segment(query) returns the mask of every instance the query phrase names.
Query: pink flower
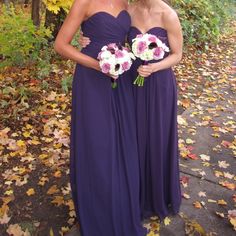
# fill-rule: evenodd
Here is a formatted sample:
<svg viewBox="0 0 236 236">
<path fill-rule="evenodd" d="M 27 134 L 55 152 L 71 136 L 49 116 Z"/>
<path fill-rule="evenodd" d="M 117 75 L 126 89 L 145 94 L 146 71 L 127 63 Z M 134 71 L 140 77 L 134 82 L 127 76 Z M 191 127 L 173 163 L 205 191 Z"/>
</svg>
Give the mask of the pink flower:
<svg viewBox="0 0 236 236">
<path fill-rule="evenodd" d="M 151 36 L 147 39 L 151 42 L 156 42 L 157 40 L 155 39 L 158 39 L 154 36 Z"/>
<path fill-rule="evenodd" d="M 135 37 L 138 38 L 142 38 L 144 36 L 141 34 L 139 34 Z"/>
<path fill-rule="evenodd" d="M 125 71 L 129 70 L 130 66 L 129 62 L 124 62 L 122 65 L 122 69 Z"/>
<path fill-rule="evenodd" d="M 101 60 L 102 50 L 98 55 L 97 59 L 100 60 Z"/>
<path fill-rule="evenodd" d="M 101 68 L 103 73 L 107 74 L 110 70 L 111 69 L 111 65 L 109 63 L 105 63 L 103 64 L 102 64 Z"/>
<path fill-rule="evenodd" d="M 111 43 L 107 45 L 109 49 L 110 48 L 115 49 L 117 46 L 115 43 Z"/>
<path fill-rule="evenodd" d="M 116 58 L 120 58 L 124 57 L 124 55 L 122 51 L 119 50 L 115 52 L 115 56 Z"/>
<path fill-rule="evenodd" d="M 155 59 L 159 59 L 163 58 L 164 55 L 164 51 L 161 47 L 157 47 L 154 52 Z"/>
<path fill-rule="evenodd" d="M 147 46 L 146 42 L 142 41 L 138 43 L 137 47 L 138 53 L 143 53 L 147 47 Z"/>
</svg>

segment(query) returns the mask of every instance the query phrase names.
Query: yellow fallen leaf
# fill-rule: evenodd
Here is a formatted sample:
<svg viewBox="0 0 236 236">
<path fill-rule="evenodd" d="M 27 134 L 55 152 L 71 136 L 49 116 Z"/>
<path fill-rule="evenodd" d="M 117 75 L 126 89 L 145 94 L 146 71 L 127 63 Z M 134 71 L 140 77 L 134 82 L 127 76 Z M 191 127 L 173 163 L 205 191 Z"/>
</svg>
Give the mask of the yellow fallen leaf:
<svg viewBox="0 0 236 236">
<path fill-rule="evenodd" d="M 52 228 L 50 228 L 50 236 L 54 236 L 54 234 Z"/>
<path fill-rule="evenodd" d="M 151 231 L 146 235 L 149 236 L 158 236 L 152 231 Z"/>
<path fill-rule="evenodd" d="M 29 188 L 31 189 L 27 189 L 29 190 L 26 192 L 28 196 L 31 196 L 35 194 L 35 190 L 33 188 Z"/>
<path fill-rule="evenodd" d="M 191 144 L 195 143 L 195 141 L 189 138 L 187 138 L 186 141 L 187 144 Z"/>
<path fill-rule="evenodd" d="M 57 196 L 54 198 L 55 199 L 50 202 L 53 203 L 57 205 L 58 206 L 62 205 L 63 203 L 64 205 L 64 198 L 61 196 Z"/>
<path fill-rule="evenodd" d="M 13 190 L 7 190 L 7 192 L 6 190 L 4 194 L 9 196 L 13 194 Z"/>
<path fill-rule="evenodd" d="M 21 147 L 25 146 L 25 142 L 22 140 L 18 140 L 17 142 L 17 146 Z"/>
<path fill-rule="evenodd" d="M 40 142 L 37 140 L 33 140 L 30 142 L 34 145 L 37 145 L 41 143 L 42 142 Z"/>
<path fill-rule="evenodd" d="M 57 185 L 52 185 L 54 186 L 51 186 L 49 190 L 47 192 L 48 195 L 53 195 L 51 194 L 58 193 L 59 192 L 59 188 L 58 190 Z"/>
<path fill-rule="evenodd" d="M 233 226 L 235 231 L 236 231 L 236 218 L 230 218 L 230 222 Z"/>
<path fill-rule="evenodd" d="M 46 182 L 49 182 L 49 178 L 47 177 L 41 177 L 38 183 L 38 185 L 43 186 L 44 186 Z"/>
<path fill-rule="evenodd" d="M 168 217 L 165 217 L 164 222 L 164 224 L 165 226 L 170 225 L 171 221 L 172 220 Z"/>
<path fill-rule="evenodd" d="M 40 157 L 39 158 L 43 160 L 47 158 L 48 158 L 48 154 L 42 154 L 38 156 Z"/>
<path fill-rule="evenodd" d="M 208 199 L 208 202 L 211 203 L 217 203 L 217 201 L 212 199 Z"/>
<path fill-rule="evenodd" d="M 30 137 L 31 134 L 27 131 L 26 130 L 23 134 L 24 137 L 26 138 Z"/>
<path fill-rule="evenodd" d="M 227 205 L 227 202 L 222 199 L 220 201 L 219 199 L 217 203 L 220 205 Z"/>
<path fill-rule="evenodd" d="M 188 220 L 185 224 L 185 229 L 186 235 L 198 235 L 205 236 L 207 235 L 204 229 L 199 223 L 194 220 Z M 197 234 L 194 233 L 196 232 Z"/>
</svg>

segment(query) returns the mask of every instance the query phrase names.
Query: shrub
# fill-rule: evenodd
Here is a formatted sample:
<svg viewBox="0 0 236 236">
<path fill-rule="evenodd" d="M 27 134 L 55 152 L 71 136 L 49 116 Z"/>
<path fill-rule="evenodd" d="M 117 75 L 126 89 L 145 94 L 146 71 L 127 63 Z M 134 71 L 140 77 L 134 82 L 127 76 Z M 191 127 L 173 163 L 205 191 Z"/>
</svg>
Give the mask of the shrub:
<svg viewBox="0 0 236 236">
<path fill-rule="evenodd" d="M 177 11 L 180 18 L 184 36 L 185 42 L 188 44 L 194 44 L 195 46 L 202 47 L 206 46 L 209 43 L 217 43 L 219 39 L 221 31 L 225 28 L 225 24 L 230 16 L 229 12 L 232 5 L 232 1 L 228 0 L 223 1 L 221 0 L 213 0 L 215 1 L 207 0 L 197 0 L 199 1 L 191 0 L 175 0 L 171 2 L 173 6 Z"/>
<path fill-rule="evenodd" d="M 21 66 L 30 63 L 34 63 L 38 61 L 42 53 L 41 51 L 47 47 L 48 40 L 51 36 L 50 30 L 42 26 L 36 28 L 33 24 L 32 20 L 20 10 L 17 13 L 12 4 L 11 7 L 7 9 L 7 8 L 3 6 L 2 11 L 2 15 L 0 21 L 0 54 L 3 60 L 1 63 L 1 67 L 13 65 Z"/>
<path fill-rule="evenodd" d="M 60 0 L 56 0 L 58 1 L 52 0 L 43 0 L 43 1 L 46 6 L 48 10 L 56 14 L 58 14 L 62 8 L 64 10 L 67 12 L 68 12 L 73 2 L 73 0 L 66 0 L 68 1 Z"/>
</svg>

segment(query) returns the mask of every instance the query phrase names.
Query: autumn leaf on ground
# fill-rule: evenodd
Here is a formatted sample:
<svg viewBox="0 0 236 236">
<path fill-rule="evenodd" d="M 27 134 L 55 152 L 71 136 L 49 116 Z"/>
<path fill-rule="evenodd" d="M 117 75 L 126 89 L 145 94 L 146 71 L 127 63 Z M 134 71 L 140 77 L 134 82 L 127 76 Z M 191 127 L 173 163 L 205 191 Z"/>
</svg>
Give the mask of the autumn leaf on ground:
<svg viewBox="0 0 236 236">
<path fill-rule="evenodd" d="M 181 176 L 180 179 L 180 181 L 184 188 L 186 188 L 188 186 L 189 178 L 190 177 L 185 176 Z"/>
<path fill-rule="evenodd" d="M 52 185 L 54 186 L 51 186 L 49 190 L 47 192 L 48 195 L 52 195 L 59 192 L 59 188 L 58 190 L 57 185 Z"/>
<path fill-rule="evenodd" d="M 212 199 L 211 199 L 206 200 L 210 203 L 217 203 L 217 201 Z"/>
<path fill-rule="evenodd" d="M 225 161 L 218 161 L 218 164 L 220 168 L 228 168 L 229 164 Z"/>
<path fill-rule="evenodd" d="M 229 210 L 228 213 L 228 218 L 230 222 L 233 226 L 235 231 L 236 231 L 236 210 Z"/>
<path fill-rule="evenodd" d="M 61 175 L 61 171 L 57 170 L 59 171 L 57 171 L 54 173 L 54 177 L 59 178 L 60 178 L 62 174 Z"/>
<path fill-rule="evenodd" d="M 206 197 L 206 192 L 204 192 L 200 191 L 198 194 L 199 197 Z"/>
<path fill-rule="evenodd" d="M 11 218 L 11 217 L 8 216 L 6 212 L 5 212 L 3 216 L 0 216 L 0 224 L 8 224 Z"/>
<path fill-rule="evenodd" d="M 54 236 L 53 230 L 54 229 L 50 228 L 50 233 L 49 234 L 50 236 Z"/>
<path fill-rule="evenodd" d="M 205 229 L 200 225 L 197 221 L 188 219 L 185 223 L 185 231 L 186 235 L 190 235 L 191 236 L 196 235 L 207 236 Z"/>
<path fill-rule="evenodd" d="M 183 193 L 182 196 L 186 199 L 190 199 L 190 195 L 186 193 Z"/>
<path fill-rule="evenodd" d="M 60 205 L 64 204 L 64 198 L 61 196 L 56 196 L 51 202 L 54 204 L 58 205 L 56 206 L 62 206 Z"/>
<path fill-rule="evenodd" d="M 231 190 L 235 190 L 236 189 L 236 185 L 233 183 L 231 183 L 227 181 L 220 181 L 219 184 Z"/>
<path fill-rule="evenodd" d="M 152 222 L 150 223 L 151 229 L 151 230 L 155 232 L 155 231 L 159 231 L 160 229 L 160 223 L 158 222 Z"/>
<path fill-rule="evenodd" d="M 149 236 L 159 236 L 159 234 L 156 234 L 152 231 L 151 231 L 146 235 Z"/>
<path fill-rule="evenodd" d="M 200 154 L 200 156 L 201 160 L 206 161 L 210 161 L 210 156 L 204 154 Z"/>
<path fill-rule="evenodd" d="M 200 209 L 202 208 L 202 206 L 200 202 L 199 201 L 195 201 L 193 204 L 195 208 Z"/>
<path fill-rule="evenodd" d="M 164 222 L 164 224 L 165 226 L 170 225 L 171 221 L 172 220 L 168 217 L 165 217 Z"/>
<path fill-rule="evenodd" d="M 187 138 L 186 141 L 187 144 L 191 144 L 195 143 L 195 141 L 189 138 Z"/>
<path fill-rule="evenodd" d="M 224 216 L 225 218 L 224 213 L 218 212 L 216 212 L 216 215 L 222 217 L 220 218 L 224 218 Z"/>
<path fill-rule="evenodd" d="M 7 233 L 12 236 L 30 236 L 30 234 L 27 228 L 26 231 L 23 231 L 20 225 L 16 224 L 12 225 L 10 225 L 7 230 Z"/>
<path fill-rule="evenodd" d="M 31 189 L 27 189 L 29 190 L 26 192 L 28 196 L 31 196 L 35 194 L 35 190 L 33 188 L 29 188 Z"/>
<path fill-rule="evenodd" d="M 222 200 L 218 200 L 217 203 L 220 205 L 227 205 L 227 202 L 225 200 L 221 199 Z"/>
</svg>

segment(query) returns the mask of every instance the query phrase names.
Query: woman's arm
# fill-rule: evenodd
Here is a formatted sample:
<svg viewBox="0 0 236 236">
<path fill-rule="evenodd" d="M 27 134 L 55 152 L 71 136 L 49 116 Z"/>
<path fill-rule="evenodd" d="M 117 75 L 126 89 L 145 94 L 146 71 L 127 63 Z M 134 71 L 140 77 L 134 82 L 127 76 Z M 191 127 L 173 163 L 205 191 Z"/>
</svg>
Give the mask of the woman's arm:
<svg viewBox="0 0 236 236">
<path fill-rule="evenodd" d="M 55 51 L 66 58 L 70 59 L 84 66 L 92 68 L 97 70 L 100 71 L 99 62 L 95 59 L 82 53 L 77 49 L 71 45 L 71 42 L 75 34 L 79 28 L 82 22 L 86 17 L 88 11 L 90 0 L 75 0 L 70 11 L 63 24 L 57 36 L 54 47 Z"/>
<path fill-rule="evenodd" d="M 161 70 L 169 68 L 175 65 L 181 60 L 182 56 L 183 39 L 181 26 L 177 14 L 173 11 L 172 13 L 167 16 L 166 17 L 164 21 L 164 26 L 167 31 L 170 49 L 170 55 L 161 61 L 156 63 L 151 63 L 145 66 L 141 66 L 138 70 L 141 76 L 147 77 L 152 73 Z"/>
</svg>

